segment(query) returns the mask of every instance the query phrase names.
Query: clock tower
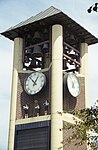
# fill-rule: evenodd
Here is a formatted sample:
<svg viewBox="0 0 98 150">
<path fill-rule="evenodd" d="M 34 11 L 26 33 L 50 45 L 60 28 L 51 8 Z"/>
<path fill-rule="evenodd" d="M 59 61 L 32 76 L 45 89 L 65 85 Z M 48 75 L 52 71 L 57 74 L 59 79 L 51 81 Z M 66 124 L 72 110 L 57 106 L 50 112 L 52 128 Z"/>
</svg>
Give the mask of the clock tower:
<svg viewBox="0 0 98 150">
<path fill-rule="evenodd" d="M 13 71 L 12 84 L 12 90 L 10 112 L 10 121 L 8 143 L 8 150 L 61 150 L 66 149 L 75 150 L 78 148 L 73 145 L 75 144 L 66 145 L 66 139 L 71 131 L 64 131 L 63 127 L 66 122 L 74 123 L 73 117 L 68 113 L 64 114 L 64 111 L 79 109 L 89 107 L 88 92 L 88 45 L 94 44 L 98 42 L 98 39 L 91 34 L 86 30 L 65 14 L 61 11 L 53 7 L 51 7 L 46 10 L 24 21 L 2 33 L 6 37 L 14 41 Z M 87 145 L 84 145 L 79 148 L 82 150 Z"/>
</svg>

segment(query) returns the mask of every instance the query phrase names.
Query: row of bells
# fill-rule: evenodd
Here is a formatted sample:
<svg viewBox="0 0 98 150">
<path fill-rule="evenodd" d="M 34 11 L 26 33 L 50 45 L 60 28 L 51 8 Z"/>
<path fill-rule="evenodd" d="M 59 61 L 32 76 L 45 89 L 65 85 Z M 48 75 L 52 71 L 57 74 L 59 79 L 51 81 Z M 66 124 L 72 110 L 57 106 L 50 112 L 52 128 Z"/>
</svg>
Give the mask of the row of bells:
<svg viewBox="0 0 98 150">
<path fill-rule="evenodd" d="M 27 68 L 32 70 L 32 68 L 42 68 L 43 66 L 43 61 L 37 58 L 33 58 L 33 59 L 28 58 L 28 56 L 25 56 L 25 62 L 24 60 L 25 64 L 29 64 L 30 65 L 25 66 L 27 65 L 24 66 Z M 79 65 L 74 63 L 71 61 L 70 61 L 63 59 L 63 70 L 67 70 L 70 69 L 70 65 L 72 69 L 73 66 L 74 70 L 75 68 L 77 71 L 80 66 Z"/>
<path fill-rule="evenodd" d="M 30 57 L 30 56 L 33 57 L 43 57 L 43 52 L 47 53 L 49 49 L 49 47 L 47 43 L 43 44 L 43 45 L 42 49 L 41 46 L 37 45 L 36 44 L 33 48 L 29 48 L 25 50 L 25 54 Z M 66 49 L 65 54 L 66 54 L 73 59 L 77 59 L 81 56 L 73 50 L 68 49 L 70 50 L 67 51 Z"/>
<path fill-rule="evenodd" d="M 32 42 L 36 43 L 37 42 L 42 41 L 43 38 L 44 40 L 49 38 L 48 37 L 49 33 L 47 29 L 45 29 L 42 34 L 40 32 L 36 31 L 34 34 L 34 36 L 33 36 L 29 34 L 27 35 L 26 40 L 26 45 L 32 44 Z M 31 43 L 30 44 L 30 42 L 31 42 Z"/>
<path fill-rule="evenodd" d="M 70 70 L 78 71 L 78 70 L 80 66 L 79 65 L 74 63 L 70 61 L 69 63 L 68 60 L 64 60 L 63 58 L 63 70 L 67 71 L 68 72 L 72 71 Z"/>
<path fill-rule="evenodd" d="M 42 60 L 37 58 L 42 58 L 43 57 L 43 53 L 48 53 L 49 49 L 49 44 L 47 43 L 42 44 L 44 45 L 35 45 L 33 48 L 29 48 L 25 50 L 24 60 L 24 64 L 26 69 L 31 69 L 32 70 L 34 68 L 42 68 L 43 64 Z M 42 39 L 41 35 L 37 30 L 34 34 L 34 37 L 33 35 L 32 40 L 37 42 L 38 41 Z M 44 35 L 44 37 L 48 35 L 48 31 L 46 28 L 43 33 Z M 31 37 L 29 36 L 26 38 L 28 39 L 27 42 L 29 39 L 29 42 Z M 27 63 L 27 67 L 26 65 Z"/>
<path fill-rule="evenodd" d="M 73 59 L 76 59 L 78 61 L 80 57 L 80 54 L 72 49 L 66 46 L 65 45 L 64 52 L 64 53 Z"/>
<path fill-rule="evenodd" d="M 49 49 L 49 47 L 47 43 L 43 44 L 43 45 L 42 49 L 41 46 L 37 45 L 36 44 L 33 48 L 29 48 L 25 50 L 25 55 L 27 55 L 29 57 L 43 57 L 43 54 L 44 52 L 47 53 Z"/>
<path fill-rule="evenodd" d="M 64 58 L 66 59 L 63 59 L 63 69 L 67 71 L 67 72 L 74 71 L 78 71 L 80 66 L 73 61 L 71 59 L 78 61 L 80 60 L 80 53 L 77 52 L 71 48 L 67 46 L 65 46 L 64 49 L 64 53 L 72 59 Z"/>
<path fill-rule="evenodd" d="M 35 41 L 38 40 L 42 40 L 42 38 L 44 38 L 48 36 L 49 36 L 49 32 L 48 29 L 44 29 L 41 35 L 41 32 L 37 31 L 35 31 L 33 36 L 29 34 L 27 36 L 27 40 L 33 39 L 31 40 Z M 75 41 L 76 39 L 73 34 L 72 35 L 71 34 L 69 38 L 71 41 Z"/>
<path fill-rule="evenodd" d="M 42 35 L 44 36 L 44 37 L 48 35 L 48 30 L 46 29 L 45 28 L 43 32 L 41 36 L 40 32 L 37 31 L 34 33 L 33 40 L 42 39 Z"/>
<path fill-rule="evenodd" d="M 42 60 L 40 60 L 36 58 L 30 59 L 26 56 L 24 62 L 24 68 L 29 69 L 33 70 L 31 69 L 35 68 L 42 68 L 43 65 Z"/>
<path fill-rule="evenodd" d="M 41 59 L 36 59 L 39 58 L 43 57 L 43 52 L 48 52 L 49 51 L 49 47 L 47 43 L 46 43 L 44 44 L 43 45 L 43 46 L 36 45 L 32 48 L 27 49 L 25 50 L 24 61 L 24 65 L 26 63 L 30 64 L 26 67 L 30 69 L 31 68 L 36 68 L 41 67 L 42 69 L 43 63 Z M 70 50 L 67 49 L 69 48 L 65 49 L 66 50 L 66 54 L 72 58 L 72 59 L 76 59 L 76 60 L 80 58 L 78 57 L 80 57 L 78 53 L 74 52 L 72 49 Z M 70 60 L 66 60 L 66 62 L 63 58 L 63 69 L 68 69 L 68 68 L 67 64 L 70 63 L 68 64 L 73 65 L 75 64 Z M 80 67 L 76 65 L 75 65 L 75 66 Z"/>
<path fill-rule="evenodd" d="M 43 55 L 42 51 L 43 52 L 45 52 L 49 50 L 48 44 L 46 42 L 41 49 L 41 46 L 37 45 L 33 47 L 35 48 L 31 49 L 30 47 L 30 49 L 26 49 L 25 53 L 27 54 L 25 55 L 31 55 L 32 52 L 32 58 L 33 56 L 36 57 L 42 57 Z M 79 54 L 72 50 L 72 49 L 65 45 L 64 49 L 64 53 L 68 55 L 72 58 L 74 59 L 78 59 L 79 55 Z M 41 39 L 41 37 L 38 31 L 37 30 L 34 34 L 34 35 L 33 39 L 36 40 L 37 39 Z M 45 33 L 48 33 L 46 28 Z"/>
</svg>

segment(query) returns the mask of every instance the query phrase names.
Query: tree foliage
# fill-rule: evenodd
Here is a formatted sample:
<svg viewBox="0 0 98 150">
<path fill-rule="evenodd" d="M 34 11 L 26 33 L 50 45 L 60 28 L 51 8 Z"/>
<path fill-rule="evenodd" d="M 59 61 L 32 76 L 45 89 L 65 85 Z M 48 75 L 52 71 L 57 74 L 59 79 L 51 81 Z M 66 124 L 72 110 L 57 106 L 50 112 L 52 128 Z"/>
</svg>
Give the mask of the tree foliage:
<svg viewBox="0 0 98 150">
<path fill-rule="evenodd" d="M 73 141 L 74 140 L 79 141 L 76 144 L 77 146 L 85 144 L 87 141 L 87 143 L 90 147 L 91 150 L 98 150 L 98 104 L 97 106 L 98 102 L 97 100 L 97 103 L 93 106 L 90 108 L 83 109 L 71 112 L 74 116 L 79 118 L 78 120 L 74 118 L 75 122 L 75 124 L 70 124 L 68 123 L 66 124 L 64 129 L 72 129 L 72 135 L 67 138 L 67 141 L 68 143 Z"/>
</svg>

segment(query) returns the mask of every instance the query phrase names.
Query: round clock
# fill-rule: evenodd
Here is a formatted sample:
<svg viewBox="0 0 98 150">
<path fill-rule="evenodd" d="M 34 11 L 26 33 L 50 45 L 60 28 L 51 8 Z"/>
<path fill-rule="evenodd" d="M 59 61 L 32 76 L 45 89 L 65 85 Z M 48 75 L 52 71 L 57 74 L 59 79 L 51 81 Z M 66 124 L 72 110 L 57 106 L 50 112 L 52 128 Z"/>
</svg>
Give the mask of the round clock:
<svg viewBox="0 0 98 150">
<path fill-rule="evenodd" d="M 25 79 L 24 84 L 24 88 L 26 93 L 30 95 L 33 95 L 39 92 L 40 90 L 41 92 L 41 90 L 45 84 L 46 80 L 46 78 L 44 74 L 40 72 L 34 72 L 32 73 Z"/>
<path fill-rule="evenodd" d="M 70 93 L 73 97 L 77 97 L 80 93 L 80 83 L 78 78 L 75 74 L 71 73 L 72 74 L 68 74 L 67 79 L 67 86 Z"/>
</svg>

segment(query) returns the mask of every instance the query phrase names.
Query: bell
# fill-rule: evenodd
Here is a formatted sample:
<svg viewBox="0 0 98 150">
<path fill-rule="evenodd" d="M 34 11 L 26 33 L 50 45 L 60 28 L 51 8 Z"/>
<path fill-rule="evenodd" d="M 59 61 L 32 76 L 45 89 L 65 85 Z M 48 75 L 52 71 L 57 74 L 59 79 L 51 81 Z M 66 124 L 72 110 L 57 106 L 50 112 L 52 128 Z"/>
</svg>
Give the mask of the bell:
<svg viewBox="0 0 98 150">
<path fill-rule="evenodd" d="M 29 68 L 41 68 L 42 66 L 42 61 L 41 61 L 37 59 L 33 59 L 31 62 L 31 65 L 30 63 Z"/>
<path fill-rule="evenodd" d="M 25 50 L 25 54 L 28 56 L 30 56 L 32 52 L 32 49 L 29 48 Z"/>
<path fill-rule="evenodd" d="M 68 54 L 70 52 L 70 48 L 67 46 L 65 46 L 64 49 L 64 53 Z"/>
<path fill-rule="evenodd" d="M 68 50 L 68 48 L 69 47 L 65 46 L 65 50 Z"/>
<path fill-rule="evenodd" d="M 48 29 L 44 29 L 43 33 L 43 37 L 44 39 L 48 39 L 49 34 Z"/>
<path fill-rule="evenodd" d="M 42 54 L 41 47 L 37 45 L 35 46 L 34 46 L 32 54 L 32 57 L 42 57 L 43 55 Z"/>
<path fill-rule="evenodd" d="M 41 37 L 38 31 L 37 30 L 34 34 L 33 39 L 35 41 L 42 39 L 41 38 Z"/>
<path fill-rule="evenodd" d="M 44 34 L 48 34 L 48 29 L 46 27 L 43 32 Z"/>
<path fill-rule="evenodd" d="M 42 68 L 42 61 L 41 61 L 38 59 L 36 59 L 36 64 L 38 68 Z"/>
<path fill-rule="evenodd" d="M 30 40 L 31 37 L 29 33 L 27 36 L 27 40 Z"/>
<path fill-rule="evenodd" d="M 76 55 L 74 51 L 75 50 L 71 50 L 69 54 L 68 54 L 72 59 L 76 59 Z"/>
<path fill-rule="evenodd" d="M 29 61 L 30 61 L 28 56 L 25 56 L 24 59 L 24 63 L 29 63 Z"/>
<path fill-rule="evenodd" d="M 34 59 L 30 62 L 32 63 L 28 66 L 31 68 L 37 68 L 36 63 L 36 59 Z"/>
<path fill-rule="evenodd" d="M 76 71 L 79 71 L 80 66 L 76 64 L 75 67 L 76 67 Z"/>
<path fill-rule="evenodd" d="M 80 59 L 80 55 L 78 54 L 76 54 L 76 61 L 79 61 Z"/>
<path fill-rule="evenodd" d="M 30 60 L 28 56 L 26 54 L 24 57 L 23 68 L 27 70 L 28 70 L 28 68 L 30 64 Z"/>
<path fill-rule="evenodd" d="M 68 60 L 68 64 L 70 65 L 74 65 L 74 61 L 73 61 L 69 59 Z"/>
<path fill-rule="evenodd" d="M 68 68 L 66 60 L 63 59 L 63 70 L 69 69 Z"/>
<path fill-rule="evenodd" d="M 47 43 L 46 42 L 43 46 L 42 50 L 45 52 L 48 52 L 49 48 Z"/>
<path fill-rule="evenodd" d="M 70 36 L 70 40 L 73 41 L 75 40 L 75 38 L 73 34 Z"/>
</svg>

